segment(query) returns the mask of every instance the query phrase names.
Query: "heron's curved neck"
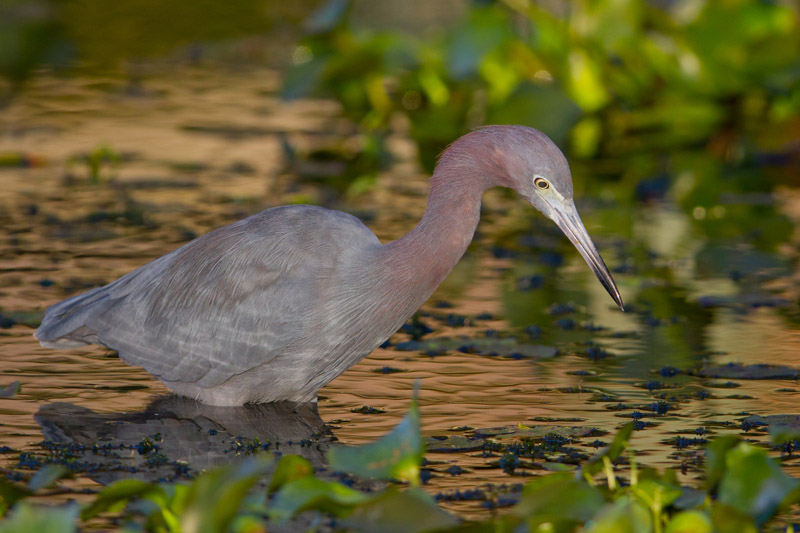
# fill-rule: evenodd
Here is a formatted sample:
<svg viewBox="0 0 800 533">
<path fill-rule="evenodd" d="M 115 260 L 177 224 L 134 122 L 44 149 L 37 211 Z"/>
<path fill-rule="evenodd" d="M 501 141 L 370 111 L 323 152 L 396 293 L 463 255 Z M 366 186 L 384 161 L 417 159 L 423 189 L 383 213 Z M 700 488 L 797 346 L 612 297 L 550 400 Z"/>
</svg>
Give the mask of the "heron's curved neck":
<svg viewBox="0 0 800 533">
<path fill-rule="evenodd" d="M 482 179 L 468 173 L 458 176 L 436 172 L 431 180 L 431 189 L 424 217 L 414 230 L 398 240 L 389 243 L 383 247 L 383 260 L 393 282 L 414 288 L 425 300 L 445 278 L 464 254 L 473 237 L 479 221 L 482 194 L 488 188 Z"/>
</svg>

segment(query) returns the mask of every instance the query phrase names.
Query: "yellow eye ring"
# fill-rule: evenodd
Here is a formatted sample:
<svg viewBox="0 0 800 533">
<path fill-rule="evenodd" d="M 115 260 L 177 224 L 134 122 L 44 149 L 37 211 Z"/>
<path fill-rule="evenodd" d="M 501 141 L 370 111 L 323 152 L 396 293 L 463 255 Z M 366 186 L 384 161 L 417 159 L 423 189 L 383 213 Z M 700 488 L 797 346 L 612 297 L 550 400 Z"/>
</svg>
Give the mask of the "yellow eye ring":
<svg viewBox="0 0 800 533">
<path fill-rule="evenodd" d="M 536 177 L 534 180 L 534 185 L 538 188 L 544 190 L 544 189 L 548 189 L 550 186 L 547 180 L 544 179 L 540 177 Z"/>
</svg>

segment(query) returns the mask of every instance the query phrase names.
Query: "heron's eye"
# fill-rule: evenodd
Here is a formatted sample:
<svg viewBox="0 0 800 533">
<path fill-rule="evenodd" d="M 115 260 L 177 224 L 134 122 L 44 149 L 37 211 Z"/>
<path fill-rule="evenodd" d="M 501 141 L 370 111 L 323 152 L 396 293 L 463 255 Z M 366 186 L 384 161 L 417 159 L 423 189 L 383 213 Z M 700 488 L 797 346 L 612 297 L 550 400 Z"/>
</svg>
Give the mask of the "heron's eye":
<svg viewBox="0 0 800 533">
<path fill-rule="evenodd" d="M 547 189 L 551 186 L 550 185 L 547 180 L 544 179 L 540 177 L 536 177 L 534 181 L 535 186 L 540 189 L 545 190 L 543 189 Z"/>
</svg>

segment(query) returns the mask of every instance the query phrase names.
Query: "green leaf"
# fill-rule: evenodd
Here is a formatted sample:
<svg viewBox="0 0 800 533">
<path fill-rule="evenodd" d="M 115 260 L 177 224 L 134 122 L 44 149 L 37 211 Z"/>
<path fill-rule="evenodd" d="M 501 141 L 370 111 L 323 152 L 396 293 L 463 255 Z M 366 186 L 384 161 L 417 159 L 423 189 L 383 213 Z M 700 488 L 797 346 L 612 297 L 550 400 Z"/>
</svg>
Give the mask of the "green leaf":
<svg viewBox="0 0 800 533">
<path fill-rule="evenodd" d="M 268 514 L 270 518 L 279 522 L 287 521 L 300 512 L 308 510 L 315 510 L 332 514 L 336 516 L 345 516 L 352 510 L 354 506 L 369 500 L 370 496 L 362 493 L 337 482 L 328 482 L 320 480 L 311 475 L 285 483 L 275 495 L 268 509 Z"/>
<path fill-rule="evenodd" d="M 708 491 L 715 490 L 726 469 L 726 457 L 729 451 L 735 447 L 741 440 L 735 436 L 724 436 L 713 439 L 706 447 L 706 479 L 705 484 Z"/>
<path fill-rule="evenodd" d="M 308 476 L 313 475 L 314 469 L 310 462 L 306 459 L 298 455 L 286 455 L 280 459 L 272 476 L 268 489 L 268 493 L 272 493 L 279 489 L 288 483 Z"/>
<path fill-rule="evenodd" d="M 49 464 L 39 470 L 30 480 L 28 484 L 28 489 L 34 492 L 50 485 L 63 477 L 67 472 L 66 468 L 63 465 Z"/>
<path fill-rule="evenodd" d="M 592 476 L 603 470 L 604 466 L 603 458 L 606 457 L 612 462 L 619 458 L 620 454 L 624 451 L 627 446 L 635 425 L 631 422 L 624 425 L 619 429 L 612 442 L 601 450 L 584 464 L 580 472 L 585 475 Z"/>
<path fill-rule="evenodd" d="M 781 470 L 777 462 L 769 457 L 764 450 L 742 442 L 726 454 L 726 470 L 719 484 L 718 498 L 720 502 L 728 505 L 750 516 L 760 525 L 773 516 L 781 503 L 798 485 L 798 480 L 789 476 Z"/>
<path fill-rule="evenodd" d="M 752 519 L 730 506 L 717 502 L 712 502 L 711 515 L 715 533 L 756 533 L 757 529 Z"/>
<path fill-rule="evenodd" d="M 712 533 L 714 530 L 710 517 L 704 512 L 693 510 L 683 512 L 676 514 L 668 523 L 664 533 Z"/>
<path fill-rule="evenodd" d="M 5 510 L 11 507 L 18 501 L 28 496 L 32 493 L 25 488 L 18 485 L 12 482 L 3 476 L 0 476 L 0 498 L 4 504 Z"/>
<path fill-rule="evenodd" d="M 10 514 L 0 525 L 0 533 L 16 533 L 25 532 L 48 533 L 71 533 L 77 531 L 76 524 L 79 509 L 78 505 L 51 506 L 37 505 L 26 502 L 22 502 L 12 510 Z"/>
<path fill-rule="evenodd" d="M 424 452 L 424 446 L 420 431 L 419 411 L 415 392 L 409 410 L 403 419 L 393 430 L 376 441 L 362 446 L 350 447 L 343 446 L 330 449 L 328 453 L 328 459 L 331 467 L 336 470 L 349 472 L 364 477 L 383 479 L 396 479 L 406 481 L 414 485 L 419 485 L 419 471 Z"/>
<path fill-rule="evenodd" d="M 567 89 L 573 100 L 587 112 L 593 112 L 605 106 L 610 101 L 610 96 L 605 86 L 600 67 L 597 62 L 584 51 L 576 48 L 570 52 L 568 60 L 569 69 L 567 80 Z"/>
<path fill-rule="evenodd" d="M 461 525 L 445 529 L 449 533 L 513 533 L 526 530 L 520 528 L 522 522 L 519 517 L 511 515 L 506 515 L 487 522 L 462 523 Z M 529 527 L 528 531 L 538 531 L 532 527 Z M 557 529 L 551 529 L 554 533 L 561 530 Z M 574 527 L 567 530 L 574 531 Z"/>
<path fill-rule="evenodd" d="M 528 482 L 524 488 L 521 500 L 514 509 L 514 513 L 523 517 L 546 516 L 566 518 L 581 523 L 593 517 L 603 506 L 605 502 L 603 497 L 599 490 L 587 483 L 582 479 L 576 479 L 574 475 L 569 473 L 555 473 Z"/>
<path fill-rule="evenodd" d="M 641 481 L 631 488 L 632 494 L 644 505 L 650 509 L 657 505 L 662 509 L 670 505 L 683 494 L 682 490 L 678 486 L 653 479 L 646 479 Z"/>
<path fill-rule="evenodd" d="M 651 514 L 645 507 L 629 496 L 623 496 L 605 507 L 598 517 L 587 525 L 585 532 L 590 533 L 650 533 L 653 529 Z"/>
<path fill-rule="evenodd" d="M 187 532 L 211 532 L 225 531 L 234 519 L 242 506 L 243 501 L 254 484 L 264 477 L 268 468 L 272 463 L 272 458 L 268 456 L 256 456 L 232 465 L 226 465 L 209 471 L 201 475 L 191 484 L 187 499 L 186 508 L 181 517 L 182 531 Z"/>
<path fill-rule="evenodd" d="M 377 531 L 384 533 L 413 533 L 436 530 L 453 527 L 459 523 L 457 519 L 439 507 L 429 494 L 418 488 L 414 488 L 401 492 L 393 488 L 389 488 L 377 497 L 357 506 L 353 511 L 343 522 L 347 528 L 370 533 Z"/>
<path fill-rule="evenodd" d="M 140 497 L 152 492 L 163 492 L 163 490 L 157 485 L 134 479 L 127 479 L 115 483 L 109 486 L 100 492 L 92 503 L 81 512 L 81 519 L 85 521 L 90 519 L 106 511 L 118 511 L 125 507 L 131 498 Z"/>
</svg>

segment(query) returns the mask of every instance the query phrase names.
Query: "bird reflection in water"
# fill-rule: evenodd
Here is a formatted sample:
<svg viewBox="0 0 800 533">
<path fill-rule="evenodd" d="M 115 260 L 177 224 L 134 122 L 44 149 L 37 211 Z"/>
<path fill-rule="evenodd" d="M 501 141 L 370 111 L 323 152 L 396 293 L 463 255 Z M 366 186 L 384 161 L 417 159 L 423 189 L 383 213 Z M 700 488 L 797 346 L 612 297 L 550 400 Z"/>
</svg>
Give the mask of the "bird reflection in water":
<svg viewBox="0 0 800 533">
<path fill-rule="evenodd" d="M 229 463 L 240 456 L 264 450 L 280 454 L 298 454 L 309 460 L 316 469 L 325 466 L 325 452 L 337 439 L 319 416 L 316 403 L 301 404 L 286 402 L 228 407 L 213 406 L 177 396 L 155 398 L 144 411 L 132 413 L 111 413 L 97 412 L 71 403 L 57 402 L 42 406 L 35 415 L 45 437 L 43 447 L 68 453 L 71 461 L 87 471 L 89 477 L 103 485 L 122 479 L 162 480 L 188 477 L 216 465 Z"/>
</svg>

